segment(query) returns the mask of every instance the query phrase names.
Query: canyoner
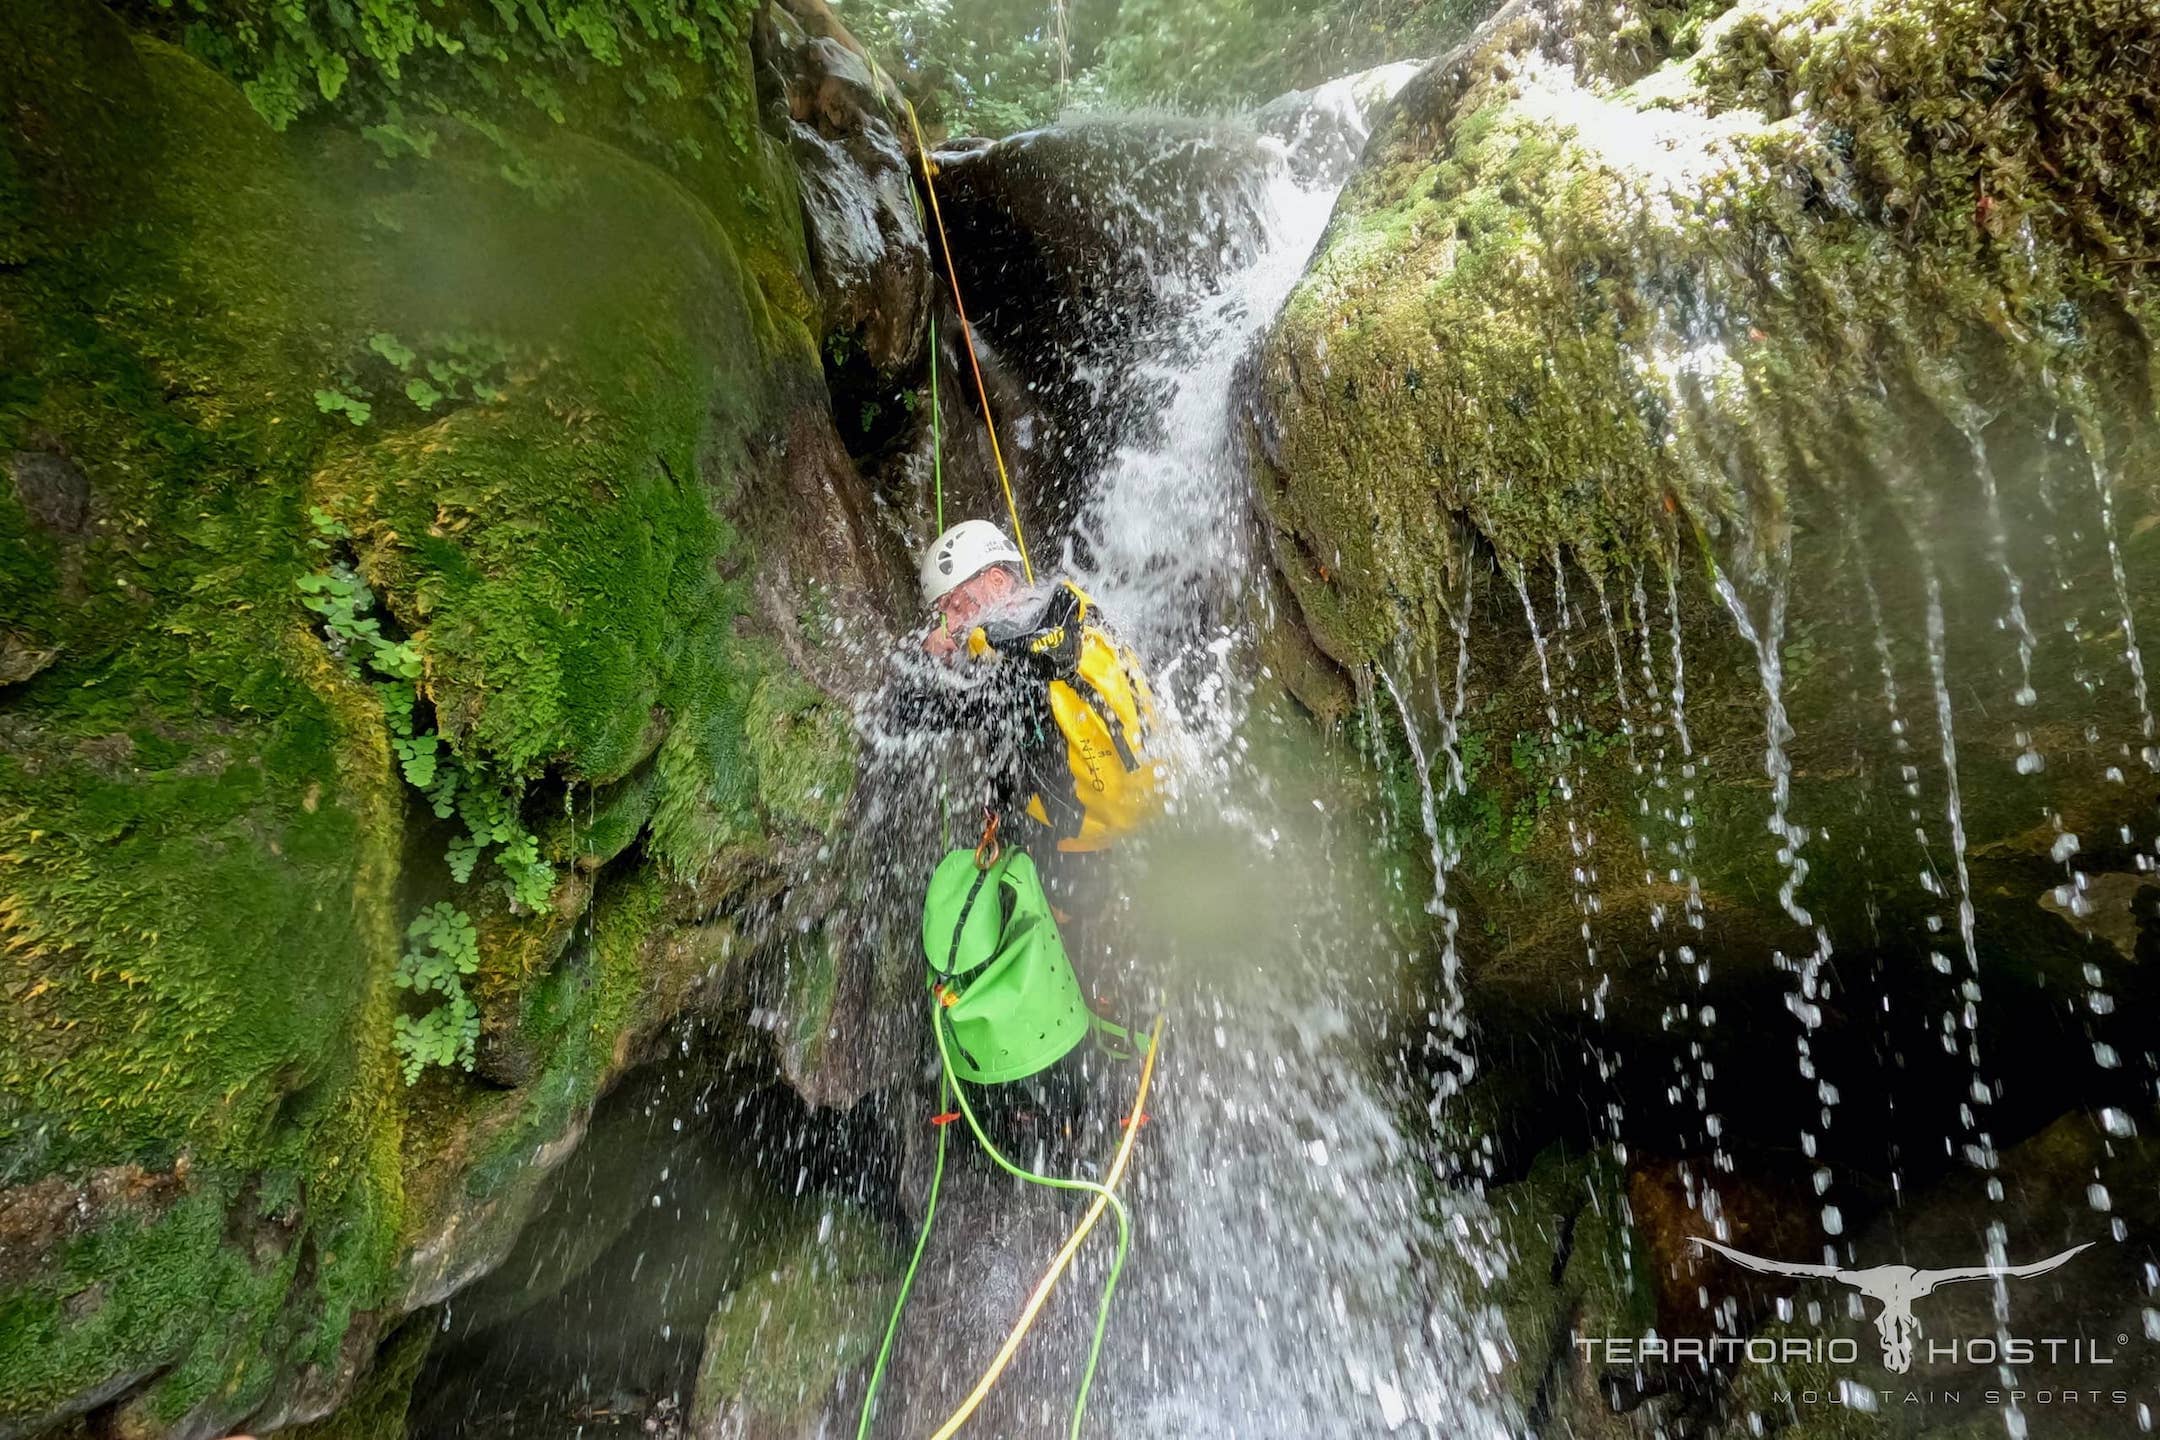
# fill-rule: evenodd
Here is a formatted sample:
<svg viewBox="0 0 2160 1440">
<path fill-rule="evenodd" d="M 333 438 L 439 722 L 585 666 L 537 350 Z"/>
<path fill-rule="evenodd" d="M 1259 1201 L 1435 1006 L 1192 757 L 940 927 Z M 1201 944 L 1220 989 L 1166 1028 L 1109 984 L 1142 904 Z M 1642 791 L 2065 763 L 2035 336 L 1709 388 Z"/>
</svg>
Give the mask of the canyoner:
<svg viewBox="0 0 2160 1440">
<path fill-rule="evenodd" d="M 987 666 L 991 674 L 965 700 L 917 706 L 916 717 L 1006 727 L 1023 737 L 1008 766 L 991 776 L 979 843 L 949 850 L 930 877 L 921 921 L 931 1024 L 941 1072 L 936 1166 L 921 1231 L 864 1398 L 857 1434 L 868 1436 L 877 1394 L 936 1213 L 949 1123 L 963 1117 L 987 1158 L 1020 1181 L 1096 1197 L 1042 1275 L 1014 1327 L 972 1393 L 936 1435 L 954 1434 L 987 1396 L 1105 1208 L 1117 1218 L 1117 1251 L 1101 1293 L 1095 1328 L 1072 1413 L 1071 1435 L 1079 1435 L 1117 1281 L 1131 1246 L 1131 1217 L 1116 1193 L 1142 1125 L 1163 1024 L 1160 1014 L 1139 1046 L 1140 1078 L 1104 1181 L 1046 1175 L 1015 1163 L 990 1132 L 1008 1108 L 1002 1094 L 989 1097 L 982 1113 L 967 1087 L 1025 1090 L 1025 1119 L 1044 1112 L 1069 1140 L 1078 1112 L 1094 1108 L 1093 1075 L 1074 1066 L 1084 1040 L 1112 1063 L 1134 1060 L 1135 1034 L 1089 1004 L 1060 931 L 1061 915 L 1032 856 L 1000 839 L 1007 825 L 1045 846 L 1072 912 L 1061 917 L 1088 930 L 1096 954 L 1111 952 L 1114 898 L 1086 867 L 1101 852 L 1152 817 L 1159 805 L 1157 764 L 1146 753 L 1155 707 L 1135 656 L 1092 620 L 1093 602 L 1070 580 L 1033 588 L 1023 550 L 987 521 L 967 521 L 940 535 L 921 560 L 922 598 L 939 613 L 922 641 L 926 651 L 956 666 Z"/>
<path fill-rule="evenodd" d="M 1000 1348 L 969 1395 L 932 1437 L 956 1434 L 988 1396 L 1106 1208 L 1116 1217 L 1117 1239 L 1071 1415 L 1070 1435 L 1079 1436 L 1112 1302 L 1132 1241 L 1131 1214 L 1116 1194 L 1143 1124 L 1164 1022 L 1160 1012 L 1143 1038 L 1087 1000 L 1060 930 L 1061 921 L 1081 925 L 1097 958 L 1113 954 L 1116 900 L 1093 858 L 1156 816 L 1162 806 L 1160 763 L 1148 753 L 1157 708 L 1137 656 L 1101 623 L 1095 601 L 1070 577 L 1037 582 L 936 196 L 935 171 L 912 107 L 903 100 L 1012 533 L 976 518 L 943 529 L 917 566 L 921 600 L 931 614 L 920 648 L 941 665 L 971 672 L 961 688 L 918 687 L 902 699 L 903 718 L 927 729 L 987 729 L 1003 738 L 1002 761 L 980 775 L 983 822 L 978 844 L 949 850 L 929 878 L 922 923 L 931 1026 L 941 1071 L 936 1160 L 920 1233 L 865 1391 L 857 1434 L 865 1438 L 918 1267 L 934 1226 L 950 1123 L 963 1118 L 987 1158 L 1025 1183 L 1094 1196 L 1045 1270 Z M 1012 1160 L 990 1132 L 1009 1108 L 1000 1089 L 1024 1091 L 1023 1119 L 1043 1114 L 1069 1141 L 1079 1112 L 1095 1109 L 1094 1076 L 1071 1063 L 1091 1035 L 1095 1053 L 1115 1064 L 1139 1059 L 1141 1071 L 1114 1155 L 1101 1181 L 1039 1173 Z M 1049 887 L 1031 854 L 1000 837 L 1022 834 L 1054 864 Z M 933 429 L 936 513 L 943 524 L 942 437 Z M 982 1112 L 968 1096 L 969 1086 L 994 1087 Z M 1052 904 L 1052 886 L 1069 908 Z"/>
</svg>

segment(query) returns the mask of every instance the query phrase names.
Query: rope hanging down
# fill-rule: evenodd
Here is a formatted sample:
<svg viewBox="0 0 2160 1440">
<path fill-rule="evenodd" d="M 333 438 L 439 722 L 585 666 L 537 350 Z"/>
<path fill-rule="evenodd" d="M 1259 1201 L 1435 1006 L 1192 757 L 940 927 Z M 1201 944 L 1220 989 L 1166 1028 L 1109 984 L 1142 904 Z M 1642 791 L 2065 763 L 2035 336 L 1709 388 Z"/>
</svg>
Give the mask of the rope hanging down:
<svg viewBox="0 0 2160 1440">
<path fill-rule="evenodd" d="M 930 381 L 932 408 L 931 416 L 935 520 L 937 532 L 943 534 L 945 527 L 942 486 L 942 442 L 938 371 L 937 319 L 933 313 L 929 318 Z"/>
<path fill-rule="evenodd" d="M 865 1395 L 856 1440 L 867 1440 L 875 1399 L 886 1370 L 903 1311 L 929 1240 L 944 1172 L 949 1128 L 940 1116 L 935 1163 L 921 1231 L 906 1271 L 878 1353 Z M 941 1075 L 940 1108 L 948 1101 L 953 1083 L 949 1075 Z"/>
<path fill-rule="evenodd" d="M 1152 1027 L 1132 1110 L 1109 1172 L 1103 1184 L 1030 1175 L 1006 1159 L 983 1134 L 967 1101 L 964 1087 L 955 1081 L 954 1090 L 978 1140 L 998 1163 L 1014 1174 L 1059 1188 L 1092 1191 L 1097 1196 L 1045 1271 L 993 1361 L 955 1414 L 933 1435 L 932 1440 L 948 1440 L 975 1412 L 1010 1362 L 1053 1291 L 1106 1208 L 1114 1210 L 1119 1230 L 1117 1251 L 1105 1285 L 1069 1431 L 1073 1440 L 1080 1434 L 1088 1392 L 1098 1364 L 1111 1300 L 1130 1248 L 1130 1219 L 1114 1192 L 1130 1163 L 1154 1070 L 1164 1018 L 1159 1014 Z M 949 1068 L 943 1022 L 937 1026 L 941 1057 Z"/>
<path fill-rule="evenodd" d="M 943 222 L 934 183 L 936 164 L 928 152 L 913 105 L 903 96 L 901 102 L 909 121 L 946 270 L 994 460 L 1026 578 L 1032 585 L 1034 573 L 1028 548 L 1023 534 L 1009 474 L 1005 463 L 977 354 L 972 339 L 972 326 L 964 306 L 950 244 Z M 938 359 L 933 351 L 932 360 L 933 374 Z"/>
<path fill-rule="evenodd" d="M 1051 1188 L 1090 1192 L 1096 1197 L 1043 1273 L 994 1359 L 961 1406 L 936 1433 L 932 1440 L 948 1440 L 971 1418 L 1010 1363 L 1044 1305 L 1106 1209 L 1113 1210 L 1119 1230 L 1118 1247 L 1100 1300 L 1089 1352 L 1074 1407 L 1069 1434 L 1075 1440 L 1081 1432 L 1087 1398 L 1099 1361 L 1110 1307 L 1130 1246 L 1130 1216 L 1114 1191 L 1128 1169 L 1151 1085 L 1164 1019 L 1158 1015 L 1150 1034 L 1130 1115 L 1104 1184 L 1044 1176 L 1015 1165 L 986 1135 L 960 1081 L 954 1077 L 942 1007 L 933 1000 L 933 1025 L 941 1060 L 940 1105 L 953 1098 L 985 1153 L 1014 1177 Z M 867 1440 L 874 1402 L 884 1376 L 901 1317 L 930 1234 L 943 1173 L 948 1114 L 934 1119 L 940 1128 L 937 1156 L 923 1226 L 894 1306 L 865 1395 L 856 1440 Z"/>
<path fill-rule="evenodd" d="M 886 91 L 898 96 L 906 112 L 924 177 L 924 190 L 930 194 L 934 221 L 946 263 L 948 280 L 963 327 L 963 337 L 973 370 L 985 424 L 1024 569 L 1032 584 L 1033 570 L 972 341 L 972 331 L 962 302 L 949 244 L 937 206 L 933 178 L 936 163 L 929 157 L 913 106 L 873 58 L 870 65 L 879 98 L 890 118 L 892 110 Z M 934 510 L 937 532 L 942 533 L 945 528 L 942 486 L 942 443 L 937 320 L 934 312 L 928 319 L 932 413 Z M 910 186 L 909 197 L 919 225 L 926 223 L 921 199 Z"/>
</svg>

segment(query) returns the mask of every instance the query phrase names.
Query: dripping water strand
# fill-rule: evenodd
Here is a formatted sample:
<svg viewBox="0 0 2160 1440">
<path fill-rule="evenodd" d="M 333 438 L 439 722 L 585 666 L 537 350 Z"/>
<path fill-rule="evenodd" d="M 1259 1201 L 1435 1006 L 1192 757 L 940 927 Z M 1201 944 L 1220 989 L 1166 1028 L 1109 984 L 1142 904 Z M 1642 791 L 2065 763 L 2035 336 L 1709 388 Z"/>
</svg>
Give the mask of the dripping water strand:
<svg viewBox="0 0 2160 1440">
<path fill-rule="evenodd" d="M 1832 953 L 1831 939 L 1801 902 L 1798 894 L 1810 868 L 1803 853 L 1808 831 L 1790 819 L 1792 765 L 1788 748 L 1795 735 L 1784 702 L 1783 647 L 1787 615 L 1791 539 L 1789 531 L 1782 534 L 1770 577 L 1766 622 L 1759 631 L 1742 597 L 1722 569 L 1715 573 L 1715 588 L 1744 639 L 1755 653 L 1765 702 L 1765 770 L 1772 782 L 1773 796 L 1769 828 L 1780 844 L 1778 856 L 1786 871 L 1779 890 L 1780 907 L 1797 926 L 1812 933 L 1813 949 L 1797 964 L 1798 989 L 1788 996 L 1788 1005 L 1802 1026 L 1795 1046 L 1802 1078 L 1815 1081 L 1822 1129 L 1827 1131 L 1838 1096 L 1835 1086 L 1816 1069 L 1811 1036 L 1822 1025 L 1823 971 Z M 1826 1199 L 1832 1176 L 1827 1168 L 1819 1165 L 1813 1177 L 1816 1194 L 1825 1199 L 1820 1218 L 1825 1233 L 1834 1237 L 1844 1232 L 1841 1208 Z M 1821 1156 L 1820 1134 L 1804 1124 L 1800 1134 L 1802 1152 L 1814 1159 Z M 1775 957 L 1781 965 L 1793 964 L 1781 951 Z"/>
</svg>

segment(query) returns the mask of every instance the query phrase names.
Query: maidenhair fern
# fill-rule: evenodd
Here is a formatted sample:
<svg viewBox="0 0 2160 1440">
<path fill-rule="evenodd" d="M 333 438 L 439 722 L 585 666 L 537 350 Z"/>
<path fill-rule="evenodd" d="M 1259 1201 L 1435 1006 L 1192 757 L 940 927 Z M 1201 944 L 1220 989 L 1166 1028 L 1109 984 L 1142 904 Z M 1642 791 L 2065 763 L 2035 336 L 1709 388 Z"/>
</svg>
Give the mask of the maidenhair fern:
<svg viewBox="0 0 2160 1440">
<path fill-rule="evenodd" d="M 424 795 L 437 818 L 459 820 L 464 831 L 450 842 L 446 857 L 453 879 L 463 886 L 492 850 L 506 894 L 518 911 L 537 912 L 548 904 L 556 877 L 519 817 L 524 785 L 505 778 L 481 757 L 458 757 L 441 734 L 423 727 L 418 710 L 422 657 L 412 642 L 383 635 L 372 592 L 350 565 L 333 558 L 325 569 L 298 578 L 303 606 L 320 616 L 333 651 L 373 678 L 402 777 Z M 397 969 L 397 984 L 419 996 L 441 995 L 442 1001 L 420 1016 L 398 1016 L 395 1040 L 410 1084 L 430 1065 L 472 1069 L 479 1017 L 459 978 L 477 966 L 477 939 L 471 919 L 454 905 L 441 901 L 423 911 L 407 931 L 408 947 Z M 351 538 L 346 527 L 318 507 L 309 514 L 317 533 L 310 546 L 330 556 L 334 542 Z M 398 361 L 395 337 L 377 336 L 375 349 L 395 365 Z"/>
<path fill-rule="evenodd" d="M 397 1016 L 395 1040 L 407 1084 L 415 1083 L 428 1065 L 473 1069 L 479 1029 L 478 1011 L 464 989 L 462 977 L 474 973 L 478 964 L 477 935 L 471 917 L 445 901 L 425 907 L 406 930 L 407 946 L 395 972 L 396 984 L 421 996 L 440 995 L 444 1000 L 419 1017 Z"/>
<path fill-rule="evenodd" d="M 314 392 L 316 407 L 324 413 L 341 415 L 355 428 L 373 421 L 378 405 L 388 402 L 397 416 L 399 397 L 424 415 L 450 404 L 491 403 L 505 398 L 513 354 L 509 346 L 487 335 L 457 332 L 424 335 L 411 345 L 392 332 L 375 332 L 364 347 L 337 365 L 328 377 L 328 383 Z"/>
</svg>

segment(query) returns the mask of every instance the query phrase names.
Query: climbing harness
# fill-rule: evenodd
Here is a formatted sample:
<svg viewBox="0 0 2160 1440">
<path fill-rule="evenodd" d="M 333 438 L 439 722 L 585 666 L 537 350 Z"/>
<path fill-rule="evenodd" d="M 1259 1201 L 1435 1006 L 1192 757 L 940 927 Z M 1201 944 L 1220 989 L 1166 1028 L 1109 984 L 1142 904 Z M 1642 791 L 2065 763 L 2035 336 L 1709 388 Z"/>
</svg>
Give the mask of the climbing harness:
<svg viewBox="0 0 2160 1440">
<path fill-rule="evenodd" d="M 925 951 L 931 965 L 932 1026 L 941 1064 L 937 1156 L 922 1228 L 892 1311 L 864 1399 L 857 1440 L 865 1439 L 903 1311 L 934 1222 L 950 1120 L 962 1117 L 982 1149 L 999 1167 L 1022 1181 L 1095 1196 L 1050 1263 L 983 1376 L 931 1440 L 949 1440 L 983 1403 L 1106 1209 L 1114 1214 L 1118 1233 L 1116 1253 L 1106 1279 L 1071 1421 L 1070 1436 L 1078 1440 L 1106 1329 L 1109 1309 L 1132 1242 L 1130 1215 L 1114 1191 L 1126 1173 L 1142 1123 L 1164 1022 L 1159 1014 L 1147 1038 L 1139 1082 L 1104 1183 L 1037 1174 L 1011 1161 L 986 1133 L 967 1093 L 969 1083 L 996 1083 L 1036 1073 L 1066 1055 L 1092 1028 L 1131 1042 L 1130 1033 L 1096 1016 L 1085 1006 L 1031 860 L 1021 851 L 1004 851 L 992 813 L 974 850 L 953 849 L 939 865 L 925 909 Z"/>
</svg>

